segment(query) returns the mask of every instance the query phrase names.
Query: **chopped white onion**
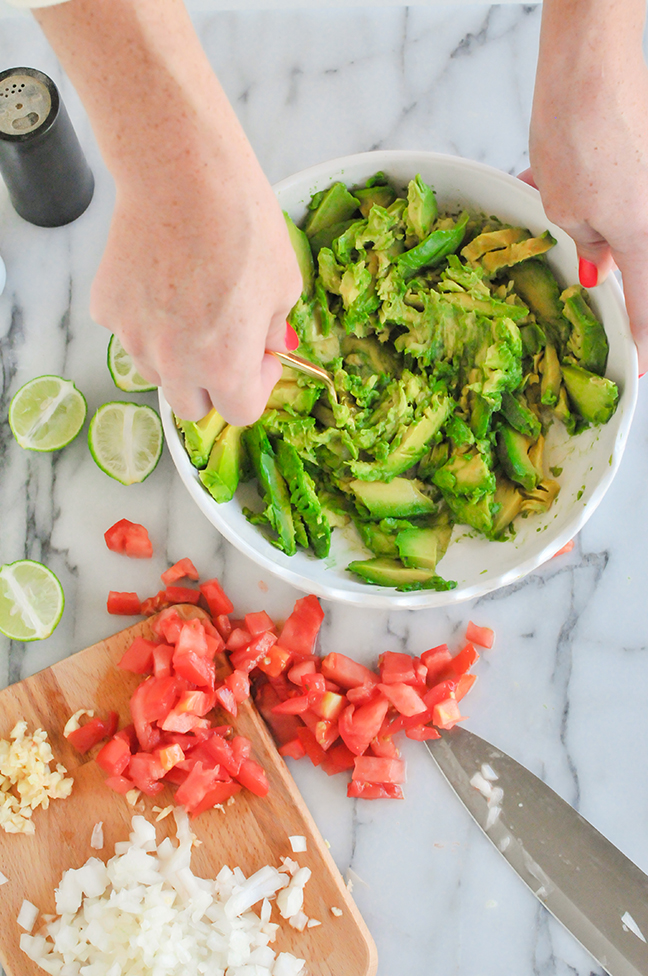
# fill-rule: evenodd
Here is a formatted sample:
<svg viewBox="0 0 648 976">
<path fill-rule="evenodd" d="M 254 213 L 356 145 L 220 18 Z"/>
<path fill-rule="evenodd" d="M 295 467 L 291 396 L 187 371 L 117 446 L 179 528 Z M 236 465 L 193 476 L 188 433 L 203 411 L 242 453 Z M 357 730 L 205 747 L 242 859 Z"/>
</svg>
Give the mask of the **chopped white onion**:
<svg viewBox="0 0 648 976">
<path fill-rule="evenodd" d="M 308 921 L 307 926 L 309 928 L 317 927 L 321 925 L 322 924 L 319 920 L 312 918 L 311 917 Z"/>
<path fill-rule="evenodd" d="M 339 908 L 335 906 L 332 906 L 330 910 L 333 915 L 337 917 L 339 917 L 343 915 L 343 911 Z"/>
<path fill-rule="evenodd" d="M 0 886 L 8 882 L 9 879 L 0 871 Z"/>
<path fill-rule="evenodd" d="M 499 776 L 498 775 L 489 764 L 485 763 L 481 765 L 481 773 L 482 777 L 488 781 L 492 782 L 498 780 Z"/>
<path fill-rule="evenodd" d="M 493 787 L 489 781 L 482 776 L 481 772 L 477 772 L 471 777 L 470 784 L 481 793 L 487 800 L 491 795 Z"/>
<path fill-rule="evenodd" d="M 90 843 L 90 845 L 93 849 L 100 850 L 102 849 L 104 845 L 103 822 L 99 821 L 93 827 Z"/>
<path fill-rule="evenodd" d="M 23 900 L 17 919 L 18 924 L 29 933 L 31 932 L 38 916 L 39 912 L 37 907 L 27 900 Z"/>
<path fill-rule="evenodd" d="M 293 835 L 289 837 L 289 841 L 291 845 L 293 853 L 307 852 L 307 841 L 305 836 L 299 835 Z"/>
<path fill-rule="evenodd" d="M 288 921 L 290 926 L 301 932 L 306 928 L 309 920 L 307 915 L 303 911 L 299 911 L 290 917 Z"/>
<path fill-rule="evenodd" d="M 496 805 L 490 805 L 489 803 L 489 808 L 485 825 L 486 830 L 490 829 L 495 823 L 498 819 L 501 812 L 501 807 Z"/>
</svg>

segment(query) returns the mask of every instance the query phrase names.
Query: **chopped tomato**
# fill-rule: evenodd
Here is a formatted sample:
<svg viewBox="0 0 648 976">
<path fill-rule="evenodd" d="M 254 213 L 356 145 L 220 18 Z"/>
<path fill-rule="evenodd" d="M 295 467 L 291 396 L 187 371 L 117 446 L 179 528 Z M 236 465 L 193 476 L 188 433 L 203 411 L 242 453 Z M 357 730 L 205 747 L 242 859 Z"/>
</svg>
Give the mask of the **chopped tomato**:
<svg viewBox="0 0 648 976">
<path fill-rule="evenodd" d="M 441 737 L 439 731 L 428 725 L 419 724 L 405 729 L 405 735 L 409 738 L 416 741 L 425 741 L 429 739 L 437 739 Z"/>
<path fill-rule="evenodd" d="M 160 764 L 166 773 L 176 765 L 184 760 L 185 756 L 181 747 L 177 744 L 168 744 L 170 745 L 158 747 L 152 754 Z"/>
<path fill-rule="evenodd" d="M 379 677 L 363 665 L 340 653 L 330 653 L 321 660 L 321 673 L 327 678 L 338 684 L 341 688 L 349 689 L 364 685 L 375 685 L 380 681 Z"/>
<path fill-rule="evenodd" d="M 269 788 L 268 780 L 264 769 L 255 761 L 249 758 L 244 760 L 236 777 L 239 783 L 245 787 L 251 792 L 261 797 L 267 795 Z"/>
<path fill-rule="evenodd" d="M 108 613 L 118 615 L 127 615 L 132 616 L 141 614 L 141 603 L 136 593 L 132 592 L 109 591 L 107 602 L 107 609 Z"/>
<path fill-rule="evenodd" d="M 317 703 L 311 703 L 311 707 L 315 714 L 323 719 L 332 721 L 338 719 L 341 713 L 348 704 L 347 699 L 342 695 L 329 691 L 325 691 Z M 309 701 L 311 700 L 309 692 Z"/>
<path fill-rule="evenodd" d="M 303 677 L 307 674 L 313 674 L 317 672 L 316 664 L 314 659 L 305 659 L 299 661 L 291 667 L 287 674 L 288 678 L 291 682 L 301 688 Z"/>
<path fill-rule="evenodd" d="M 295 696 L 278 703 L 272 709 L 272 713 L 276 715 L 298 715 L 306 712 L 309 708 L 309 698 L 307 694 L 300 696 Z"/>
<path fill-rule="evenodd" d="M 132 756 L 128 768 L 128 775 L 138 789 L 147 795 L 154 796 L 164 788 L 160 781 L 165 774 L 165 770 L 154 754 L 145 752 L 140 752 Z"/>
<path fill-rule="evenodd" d="M 347 786 L 347 796 L 351 798 L 376 799 L 386 798 L 393 799 L 403 799 L 403 793 L 400 785 L 388 784 L 384 784 L 364 783 L 353 779 Z"/>
<path fill-rule="evenodd" d="M 238 710 L 238 705 L 236 700 L 232 691 L 228 686 L 224 684 L 217 688 L 214 693 L 216 698 L 217 703 L 234 717 L 236 717 Z"/>
<path fill-rule="evenodd" d="M 472 665 L 479 659 L 479 655 L 475 649 L 472 643 L 467 643 L 452 659 L 450 666 L 451 671 L 458 677 L 467 672 Z"/>
<path fill-rule="evenodd" d="M 485 627 L 480 627 L 469 621 L 466 630 L 466 640 L 477 644 L 487 649 L 492 648 L 494 640 L 494 632 L 491 628 Z"/>
<path fill-rule="evenodd" d="M 297 760 L 303 758 L 306 754 L 304 747 L 299 738 L 291 740 L 279 747 L 278 751 L 284 758 L 289 757 Z"/>
<path fill-rule="evenodd" d="M 245 647 L 232 653 L 230 657 L 230 662 L 233 668 L 244 671 L 248 673 L 258 666 L 260 661 L 268 655 L 271 649 L 277 640 L 276 634 L 266 631 L 253 638 L 249 644 Z"/>
<path fill-rule="evenodd" d="M 188 603 L 197 605 L 200 598 L 200 592 L 191 588 L 172 585 L 167 585 L 165 589 L 165 595 L 168 602 L 172 604 L 179 604 Z"/>
<path fill-rule="evenodd" d="M 164 677 L 171 676 L 172 670 L 172 660 L 174 649 L 171 645 L 163 644 L 157 644 L 153 650 L 153 673 L 155 677 Z"/>
<path fill-rule="evenodd" d="M 117 730 L 118 716 L 116 712 L 110 712 L 106 720 L 96 717 L 92 718 L 84 725 L 68 734 L 67 738 L 71 745 L 80 753 L 85 753 L 105 738 L 113 736 Z"/>
<path fill-rule="evenodd" d="M 135 558 L 152 558 L 153 550 L 146 528 L 140 524 L 131 522 L 126 519 L 121 519 L 107 530 L 104 534 L 105 541 L 110 550 Z"/>
<path fill-rule="evenodd" d="M 304 726 L 298 729 L 297 735 L 303 746 L 307 755 L 315 766 L 319 765 L 327 758 L 327 753 L 318 742 L 313 732 L 308 728 Z"/>
<path fill-rule="evenodd" d="M 154 597 L 150 597 L 141 602 L 141 613 L 146 616 L 151 616 L 169 607 L 169 602 L 166 598 L 166 590 L 160 590 Z"/>
<path fill-rule="evenodd" d="M 208 720 L 188 711 L 181 711 L 176 708 L 172 708 L 162 720 L 158 720 L 159 727 L 166 732 L 188 733 L 200 729 L 205 729 L 209 728 L 210 724 Z"/>
<path fill-rule="evenodd" d="M 224 614 L 230 614 L 233 609 L 233 604 L 224 592 L 218 580 L 214 578 L 200 584 L 199 590 L 207 603 L 210 612 L 213 618 L 217 617 Z"/>
<path fill-rule="evenodd" d="M 395 682 L 391 684 L 383 684 L 377 685 L 381 692 L 389 701 L 402 715 L 410 716 L 422 713 L 426 710 L 426 704 L 414 688 L 407 684 L 402 682 Z"/>
<path fill-rule="evenodd" d="M 185 557 L 177 562 L 167 570 L 161 574 L 161 578 L 165 586 L 175 583 L 178 579 L 187 578 L 196 581 L 199 579 L 199 575 L 193 563 L 189 558 Z"/>
<path fill-rule="evenodd" d="M 455 692 L 455 697 L 457 701 L 460 701 L 470 690 L 476 681 L 477 680 L 477 676 L 473 674 L 464 674 L 458 680 Z"/>
<path fill-rule="evenodd" d="M 111 776 L 120 776 L 127 767 L 131 757 L 131 750 L 126 740 L 122 737 L 115 736 L 104 745 L 97 755 L 95 760 L 100 767 Z"/>
<path fill-rule="evenodd" d="M 270 649 L 266 655 L 258 661 L 257 667 L 266 674 L 272 677 L 277 677 L 285 671 L 292 659 L 292 654 L 275 643 Z"/>
<path fill-rule="evenodd" d="M 244 628 L 238 627 L 233 627 L 225 645 L 227 651 L 235 651 L 248 646 L 252 640 L 252 634 Z"/>
<path fill-rule="evenodd" d="M 390 759 L 399 759 L 400 753 L 391 735 L 379 735 L 371 740 L 370 747 L 372 752 L 376 757 Z"/>
<path fill-rule="evenodd" d="M 135 788 L 135 784 L 129 779 L 120 775 L 108 777 L 105 781 L 106 786 L 119 794 L 124 795 Z"/>
<path fill-rule="evenodd" d="M 318 600 L 314 595 L 309 595 L 296 601 L 293 611 L 287 619 L 281 632 L 279 643 L 286 650 L 290 652 L 296 657 L 308 656 L 312 653 L 324 615 Z"/>
<path fill-rule="evenodd" d="M 245 614 L 245 628 L 253 637 L 266 631 L 275 629 L 273 621 L 265 611 L 260 611 L 256 612 Z"/>
<path fill-rule="evenodd" d="M 354 704 L 364 704 L 378 697 L 380 694 L 378 683 L 372 684 L 367 683 L 348 689 L 346 693 L 346 697 L 348 701 Z"/>
<path fill-rule="evenodd" d="M 417 677 L 414 669 L 413 658 L 406 654 L 393 652 L 384 652 L 379 659 L 379 668 L 381 675 L 381 679 L 384 684 L 398 683 L 415 681 Z"/>
<path fill-rule="evenodd" d="M 553 558 L 570 552 L 573 550 L 575 543 L 574 538 L 568 542 L 560 549 L 555 553 Z M 482 646 L 491 646 L 489 645 L 479 645 Z M 476 643 L 480 643 L 477 640 Z"/>
<path fill-rule="evenodd" d="M 180 615 L 176 607 L 172 606 L 163 610 L 157 618 L 153 625 L 153 628 L 157 636 L 164 638 L 167 643 L 175 645 L 178 639 L 181 629 L 186 622 Z"/>
<path fill-rule="evenodd" d="M 326 758 L 321 763 L 322 769 L 329 775 L 333 775 L 353 768 L 355 759 L 354 755 L 342 741 L 328 750 L 325 754 Z"/>
<path fill-rule="evenodd" d="M 427 670 L 427 685 L 433 685 L 439 676 L 445 672 L 450 664 L 452 657 L 447 644 L 442 644 L 424 652 L 421 656 L 421 661 Z"/>
<path fill-rule="evenodd" d="M 225 613 L 214 617 L 214 622 L 217 629 L 224 641 L 227 641 L 232 631 L 232 625 L 229 618 Z"/>
<path fill-rule="evenodd" d="M 195 690 L 187 691 L 182 693 L 175 707 L 175 711 L 179 713 L 184 712 L 189 712 L 201 717 L 205 715 L 214 707 L 215 701 L 215 693 Z"/>
<path fill-rule="evenodd" d="M 360 706 L 349 705 L 341 714 L 339 720 L 339 729 L 341 737 L 351 752 L 357 755 L 362 755 L 379 732 L 389 707 L 389 702 L 385 697 L 381 697 L 376 700 Z"/>
<path fill-rule="evenodd" d="M 445 729 L 449 729 L 465 718 L 461 716 L 456 698 L 448 698 L 434 706 L 432 723 L 439 728 Z"/>
<path fill-rule="evenodd" d="M 321 719 L 315 723 L 313 730 L 312 730 L 319 745 L 326 751 L 336 742 L 339 737 L 338 722 Z"/>
<path fill-rule="evenodd" d="M 241 790 L 241 785 L 233 780 L 225 782 L 216 782 L 213 787 L 206 792 L 202 800 L 195 805 L 191 812 L 192 820 L 207 810 L 224 803 Z"/>
<path fill-rule="evenodd" d="M 218 779 L 218 773 L 216 769 L 204 769 L 202 762 L 197 761 L 182 784 L 178 788 L 175 795 L 176 802 L 185 806 L 190 813 L 194 812 L 198 805 L 202 802 L 209 791 L 213 790 Z"/>
<path fill-rule="evenodd" d="M 153 722 L 164 719 L 175 704 L 180 694 L 180 687 L 176 677 L 166 677 L 160 678 L 150 677 L 141 683 L 135 690 L 131 699 L 130 706 L 136 733 L 142 749 L 153 748 L 157 745 L 155 731 L 152 727 Z"/>
<path fill-rule="evenodd" d="M 360 782 L 380 784 L 393 783 L 404 783 L 406 778 L 404 761 L 399 759 L 393 759 L 364 756 L 360 756 L 355 759 L 352 779 Z"/>
<path fill-rule="evenodd" d="M 239 704 L 248 699 L 250 692 L 250 681 L 247 673 L 239 670 L 235 670 L 225 678 L 225 685 L 231 690 L 235 702 Z"/>
<path fill-rule="evenodd" d="M 272 733 L 276 741 L 281 745 L 297 737 L 298 729 L 303 727 L 302 722 L 295 716 L 274 714 L 272 710 L 275 705 L 280 703 L 281 699 L 271 684 L 267 683 L 255 689 L 254 696 L 256 706 Z"/>
<path fill-rule="evenodd" d="M 153 654 L 156 647 L 158 646 L 156 642 L 137 636 L 131 643 L 118 663 L 119 668 L 130 671 L 137 674 L 148 674 L 152 672 L 153 668 Z"/>
</svg>

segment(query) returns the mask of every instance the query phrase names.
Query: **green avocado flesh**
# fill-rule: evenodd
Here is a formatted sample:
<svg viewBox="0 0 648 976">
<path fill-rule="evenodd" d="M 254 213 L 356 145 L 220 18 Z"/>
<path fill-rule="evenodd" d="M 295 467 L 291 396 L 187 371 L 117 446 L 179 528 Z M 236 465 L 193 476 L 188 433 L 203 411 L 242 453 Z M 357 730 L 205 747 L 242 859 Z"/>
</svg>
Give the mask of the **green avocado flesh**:
<svg viewBox="0 0 648 976">
<path fill-rule="evenodd" d="M 300 338 L 299 355 L 329 371 L 335 384 L 337 403 L 321 382 L 285 367 L 259 421 L 245 429 L 229 425 L 214 410 L 197 424 L 176 420 L 202 484 L 218 502 L 231 500 L 240 482 L 254 480 L 261 503 L 244 514 L 272 544 L 289 556 L 306 549 L 314 559 L 330 556 L 333 528 L 353 532 L 368 554 L 346 567 L 358 581 L 402 590 L 447 589 L 457 585 L 437 574 L 454 530 L 503 542 L 514 536 L 518 519 L 547 512 L 560 491 L 558 481 L 550 477 L 551 454 L 545 459 L 545 438 L 551 425 L 563 425 L 569 435 L 609 421 L 618 405 L 619 389 L 605 374 L 609 341 L 586 292 L 578 285 L 564 287 L 550 265 L 554 237 L 467 210 L 440 208 L 434 189 L 416 174 L 406 186 L 379 172 L 360 186 L 346 186 L 340 179 L 314 194 L 301 224 L 284 215 L 302 277 L 303 291 L 287 319 Z"/>
</svg>

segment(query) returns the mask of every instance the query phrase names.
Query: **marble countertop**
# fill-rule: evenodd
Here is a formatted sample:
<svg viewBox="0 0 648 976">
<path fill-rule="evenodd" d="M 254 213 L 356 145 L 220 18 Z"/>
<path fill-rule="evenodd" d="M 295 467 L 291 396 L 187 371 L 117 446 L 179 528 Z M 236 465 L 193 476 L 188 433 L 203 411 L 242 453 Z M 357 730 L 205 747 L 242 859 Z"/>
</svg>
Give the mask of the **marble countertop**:
<svg viewBox="0 0 648 976">
<path fill-rule="evenodd" d="M 117 393 L 104 364 L 108 334 L 89 319 L 87 296 L 109 225 L 114 193 L 82 108 L 34 22 L 19 16 L 2 21 L 0 66 L 31 65 L 47 72 L 58 83 L 96 176 L 96 195 L 87 213 L 70 227 L 44 231 L 19 219 L 0 186 L 0 253 L 7 264 L 7 286 L 0 300 L 0 512 L 0 563 L 30 556 L 54 569 L 66 591 L 66 610 L 57 631 L 44 642 L 23 645 L 0 639 L 0 684 L 12 683 L 117 630 L 128 622 L 105 613 L 109 588 L 154 593 L 168 563 L 190 554 L 203 576 L 218 574 L 240 613 L 259 608 L 284 617 L 299 594 L 258 569 L 213 531 L 184 490 L 167 453 L 146 483 L 128 489 L 109 479 L 93 464 L 83 435 L 59 454 L 41 456 L 20 450 L 6 423 L 9 400 L 23 382 L 44 372 L 69 376 L 87 396 L 90 413 L 104 401 L 128 397 Z M 576 542 L 575 548 L 514 585 L 475 601 L 443 610 L 388 613 L 327 604 L 321 649 L 342 651 L 370 663 L 385 649 L 416 653 L 445 640 L 457 648 L 468 620 L 495 628 L 496 644 L 477 664 L 478 684 L 468 700 L 469 726 L 539 774 L 640 866 L 648 872 L 648 779 L 645 775 L 648 714 L 647 577 L 644 547 L 648 539 L 648 404 L 643 390 L 619 476 Z M 271 181 L 324 159 L 374 148 L 417 148 L 459 154 L 516 173 L 527 166 L 527 133 L 540 20 L 539 6 L 475 6 L 194 12 L 195 27 Z M 354 895 L 379 948 L 379 976 L 585 976 L 602 972 L 581 947 L 549 916 L 473 824 L 419 743 L 405 742 L 409 779 L 404 802 L 347 801 L 344 784 L 303 763 L 294 768 L 295 777 L 342 873 L 354 878 Z M 104 530 L 122 516 L 147 525 L 156 551 L 151 563 L 131 562 L 106 551 Z"/>
</svg>

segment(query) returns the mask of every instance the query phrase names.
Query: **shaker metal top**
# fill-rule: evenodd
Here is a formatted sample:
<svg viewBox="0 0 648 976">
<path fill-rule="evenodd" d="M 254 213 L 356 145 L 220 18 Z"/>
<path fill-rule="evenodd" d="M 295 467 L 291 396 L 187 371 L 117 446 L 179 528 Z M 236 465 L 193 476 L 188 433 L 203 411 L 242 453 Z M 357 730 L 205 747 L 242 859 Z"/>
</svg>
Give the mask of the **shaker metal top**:
<svg viewBox="0 0 648 976">
<path fill-rule="evenodd" d="M 0 131 L 6 135 L 20 136 L 32 132 L 44 123 L 49 116 L 52 106 L 52 100 L 50 92 L 44 83 L 31 75 L 16 73 L 5 77 L 0 83 Z"/>
</svg>

